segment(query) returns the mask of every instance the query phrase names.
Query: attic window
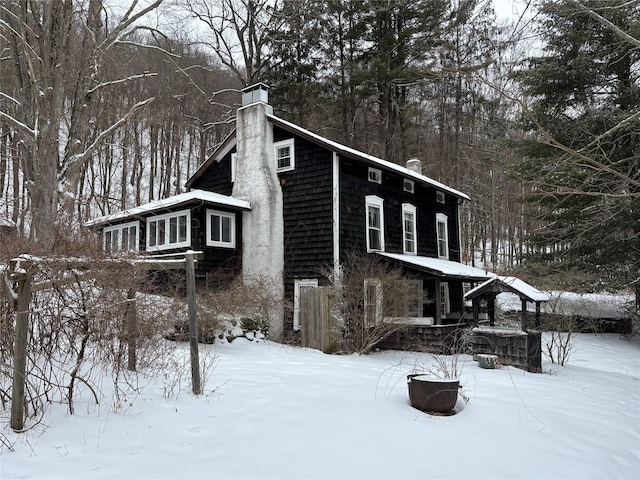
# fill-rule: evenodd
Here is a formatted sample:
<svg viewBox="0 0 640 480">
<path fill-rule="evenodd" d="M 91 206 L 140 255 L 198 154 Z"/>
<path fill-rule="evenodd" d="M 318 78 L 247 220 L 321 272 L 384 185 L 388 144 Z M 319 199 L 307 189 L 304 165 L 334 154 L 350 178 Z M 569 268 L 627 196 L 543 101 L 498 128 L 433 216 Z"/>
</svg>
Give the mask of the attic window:
<svg viewBox="0 0 640 480">
<path fill-rule="evenodd" d="M 438 190 L 436 194 L 437 202 L 438 203 L 444 204 L 445 202 L 445 196 L 444 192 L 439 191 Z"/>
<path fill-rule="evenodd" d="M 405 192 L 414 193 L 414 182 L 411 180 L 405 179 L 403 183 L 403 187 Z"/>
<path fill-rule="evenodd" d="M 291 139 L 286 140 L 274 143 L 277 171 L 282 172 L 292 170 L 295 168 L 295 163 L 294 140 Z"/>
<path fill-rule="evenodd" d="M 369 167 L 368 172 L 368 180 L 371 182 L 381 184 L 382 182 L 382 175 L 381 170 Z"/>
</svg>

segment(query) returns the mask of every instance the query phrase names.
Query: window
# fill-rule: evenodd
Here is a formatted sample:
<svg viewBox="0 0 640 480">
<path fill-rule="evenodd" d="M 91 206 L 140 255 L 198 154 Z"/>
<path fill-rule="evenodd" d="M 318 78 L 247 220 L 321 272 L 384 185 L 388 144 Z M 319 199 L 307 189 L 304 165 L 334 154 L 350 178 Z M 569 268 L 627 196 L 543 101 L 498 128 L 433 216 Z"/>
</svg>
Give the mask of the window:
<svg viewBox="0 0 640 480">
<path fill-rule="evenodd" d="M 384 251 L 384 226 L 383 199 L 372 195 L 366 197 L 366 224 L 367 234 L 366 239 L 368 252 L 377 251 Z"/>
<path fill-rule="evenodd" d="M 440 308 L 441 318 L 445 318 L 450 313 L 450 309 L 449 288 L 448 283 L 442 282 L 440 285 Z"/>
<path fill-rule="evenodd" d="M 438 258 L 449 259 L 448 242 L 448 235 L 447 216 L 439 212 L 436 216 L 437 246 L 438 244 Z"/>
<path fill-rule="evenodd" d="M 422 317 L 423 313 L 423 300 L 424 296 L 422 279 L 402 279 L 394 282 L 393 306 L 394 316 L 402 318 L 417 317 Z"/>
<path fill-rule="evenodd" d="M 234 248 L 236 244 L 235 233 L 235 214 L 233 213 L 207 209 L 207 232 L 206 245 L 210 246 L 226 248 Z"/>
<path fill-rule="evenodd" d="M 444 192 L 438 191 L 437 190 L 436 195 L 437 203 L 444 204 L 445 202 L 445 196 Z"/>
<path fill-rule="evenodd" d="M 295 279 L 294 282 L 294 312 L 293 327 L 296 331 L 301 329 L 300 316 L 300 311 L 301 291 L 307 288 L 313 288 L 318 287 L 318 279 Z"/>
<path fill-rule="evenodd" d="M 291 139 L 286 140 L 274 143 L 277 169 L 278 172 L 293 170 L 295 166 L 294 140 Z"/>
<path fill-rule="evenodd" d="M 374 326 L 382 321 L 382 304 L 383 300 L 382 285 L 380 279 L 364 279 L 364 323 L 366 327 Z"/>
<path fill-rule="evenodd" d="M 381 170 L 369 167 L 368 170 L 368 181 L 380 184 L 382 183 L 382 175 Z"/>
<path fill-rule="evenodd" d="M 404 179 L 403 184 L 403 188 L 405 192 L 414 193 L 414 181 L 406 179 Z"/>
<path fill-rule="evenodd" d="M 147 219 L 147 250 L 158 250 L 185 247 L 190 246 L 190 212 L 187 210 L 158 216 L 151 217 Z"/>
<path fill-rule="evenodd" d="M 417 237 L 416 232 L 416 207 L 410 204 L 406 203 L 402 204 L 403 238 L 403 254 L 416 255 L 417 253 L 417 246 L 416 241 Z"/>
<path fill-rule="evenodd" d="M 138 250 L 138 229 L 139 221 L 108 227 L 103 230 L 104 248 L 105 252 L 113 253 Z"/>
</svg>

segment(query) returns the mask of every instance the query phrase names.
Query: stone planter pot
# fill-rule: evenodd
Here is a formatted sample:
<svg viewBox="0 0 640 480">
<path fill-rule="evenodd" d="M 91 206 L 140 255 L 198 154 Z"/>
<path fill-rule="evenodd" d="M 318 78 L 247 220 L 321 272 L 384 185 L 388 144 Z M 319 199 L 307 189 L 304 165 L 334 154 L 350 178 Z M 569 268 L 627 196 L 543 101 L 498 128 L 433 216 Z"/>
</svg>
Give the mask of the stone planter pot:
<svg viewBox="0 0 640 480">
<path fill-rule="evenodd" d="M 413 407 L 425 412 L 432 412 L 443 413 L 451 411 L 456 405 L 459 387 L 459 379 L 440 379 L 428 374 L 413 373 L 407 375 L 407 378 L 410 402 Z"/>
</svg>

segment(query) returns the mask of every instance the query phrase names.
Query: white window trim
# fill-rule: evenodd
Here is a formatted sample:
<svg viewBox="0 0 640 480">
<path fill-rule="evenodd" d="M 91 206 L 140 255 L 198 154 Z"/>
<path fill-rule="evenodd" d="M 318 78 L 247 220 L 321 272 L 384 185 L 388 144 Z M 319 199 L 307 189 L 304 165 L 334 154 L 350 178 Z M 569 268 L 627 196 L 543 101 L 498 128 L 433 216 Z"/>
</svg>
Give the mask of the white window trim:
<svg viewBox="0 0 640 480">
<path fill-rule="evenodd" d="M 440 294 L 441 298 L 440 303 L 440 310 L 441 318 L 446 318 L 451 311 L 450 307 L 450 303 L 449 286 L 447 282 L 440 282 Z"/>
<path fill-rule="evenodd" d="M 237 166 L 237 153 L 233 152 L 235 153 L 231 153 L 230 158 L 231 179 L 231 182 L 234 183 L 236 178 Z"/>
<path fill-rule="evenodd" d="M 294 279 L 294 310 L 293 327 L 294 331 L 298 331 L 301 329 L 300 318 L 300 296 L 301 288 L 310 287 L 318 287 L 318 279 Z"/>
<path fill-rule="evenodd" d="M 295 169 L 295 149 L 294 147 L 295 143 L 293 138 L 274 143 L 274 152 L 276 167 L 277 172 L 283 172 L 293 170 Z M 278 158 L 278 150 L 284 147 L 289 147 L 290 155 L 290 164 L 285 167 L 278 168 L 277 164 Z"/>
<path fill-rule="evenodd" d="M 448 219 L 446 215 L 442 213 L 436 213 L 436 234 L 437 244 L 438 258 L 449 259 L 449 250 Z M 440 233 L 439 224 L 444 224 L 445 237 L 441 240 Z M 443 239 L 445 243 L 445 251 L 441 252 L 440 244 Z"/>
<path fill-rule="evenodd" d="M 139 249 L 140 221 L 134 221 L 106 227 L 103 230 L 103 247 L 104 251 L 109 251 L 112 253 L 122 252 L 124 251 L 122 243 L 122 230 L 128 230 L 132 227 L 136 227 L 136 235 L 135 240 L 133 245 L 131 245 L 131 236 L 128 237 L 129 241 L 129 248 L 125 251 L 138 251 Z M 118 230 L 118 247 L 116 251 L 110 250 L 107 246 L 106 241 L 106 237 L 108 232 L 113 232 Z"/>
<path fill-rule="evenodd" d="M 236 232 L 235 213 L 222 211 L 211 209 L 206 209 L 206 245 L 208 246 L 224 248 L 235 248 L 236 244 Z M 213 240 L 211 233 L 211 216 L 214 215 L 227 218 L 230 218 L 231 222 L 230 229 L 231 227 L 231 242 L 217 241 Z"/>
<path fill-rule="evenodd" d="M 381 184 L 382 182 L 382 170 L 370 167 L 368 169 L 368 181 L 371 182 Z"/>
<path fill-rule="evenodd" d="M 402 203 L 402 224 L 403 240 L 402 238 L 403 246 L 403 253 L 409 255 L 417 255 L 417 210 L 415 206 L 411 204 L 407 203 Z M 412 230 L 413 238 L 414 250 L 409 252 L 406 248 L 406 236 L 407 232 L 405 229 L 405 214 L 411 214 L 413 217 L 413 232 Z"/>
<path fill-rule="evenodd" d="M 147 251 L 156 251 L 187 247 L 191 247 L 191 218 L 190 211 L 188 209 L 147 218 L 146 223 L 146 247 Z M 186 223 L 187 227 L 186 236 L 186 241 L 173 243 L 169 243 L 169 230 L 168 225 L 171 218 L 177 217 L 186 215 Z M 165 220 L 165 244 L 152 246 L 150 244 L 150 222 L 159 221 L 161 220 Z"/>
<path fill-rule="evenodd" d="M 384 199 L 374 195 L 365 196 L 365 211 L 366 233 L 366 240 L 367 252 L 385 251 L 384 219 Z M 380 211 L 380 242 L 381 246 L 380 249 L 372 249 L 370 245 L 370 239 L 369 232 L 370 228 L 368 211 L 370 207 L 378 207 Z"/>
<path fill-rule="evenodd" d="M 413 180 L 405 179 L 403 181 L 403 190 L 406 192 L 410 193 L 414 193 L 415 189 L 415 185 Z"/>
<path fill-rule="evenodd" d="M 364 280 L 364 325 L 367 327 L 374 326 L 382 322 L 383 318 L 383 298 L 382 283 L 380 279 L 374 278 L 369 278 Z M 374 319 L 369 318 L 368 312 L 369 310 L 369 304 L 367 292 L 368 287 L 372 285 L 376 287 L 375 300 L 375 308 Z"/>
</svg>

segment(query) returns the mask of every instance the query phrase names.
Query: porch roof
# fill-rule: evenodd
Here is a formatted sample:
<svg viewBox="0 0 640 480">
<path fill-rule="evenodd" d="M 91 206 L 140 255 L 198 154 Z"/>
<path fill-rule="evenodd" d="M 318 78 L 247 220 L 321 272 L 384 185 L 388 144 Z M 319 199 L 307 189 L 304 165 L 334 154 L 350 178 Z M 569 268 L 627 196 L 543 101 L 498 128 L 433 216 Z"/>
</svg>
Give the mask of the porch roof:
<svg viewBox="0 0 640 480">
<path fill-rule="evenodd" d="M 393 260 L 439 277 L 448 278 L 452 278 L 460 280 L 477 281 L 483 281 L 496 277 L 496 274 L 474 267 L 457 262 L 438 258 L 383 252 L 376 252 L 381 256 Z"/>
<path fill-rule="evenodd" d="M 465 295 L 465 300 L 473 299 L 485 295 L 495 296 L 500 293 L 505 292 L 509 292 L 517 294 L 522 299 L 532 302 L 544 302 L 549 301 L 550 297 L 545 293 L 538 290 L 531 285 L 516 277 L 508 276 L 496 276 L 490 279 L 476 287 L 468 291 Z"/>
<path fill-rule="evenodd" d="M 196 202 L 201 202 L 208 205 L 228 207 L 240 210 L 251 210 L 250 202 L 213 192 L 205 191 L 196 189 L 191 191 L 154 201 L 145 204 L 104 216 L 92 219 L 86 222 L 84 226 L 94 226 L 115 223 L 128 218 L 155 212 L 169 210 L 176 207 L 189 204 Z"/>
</svg>

